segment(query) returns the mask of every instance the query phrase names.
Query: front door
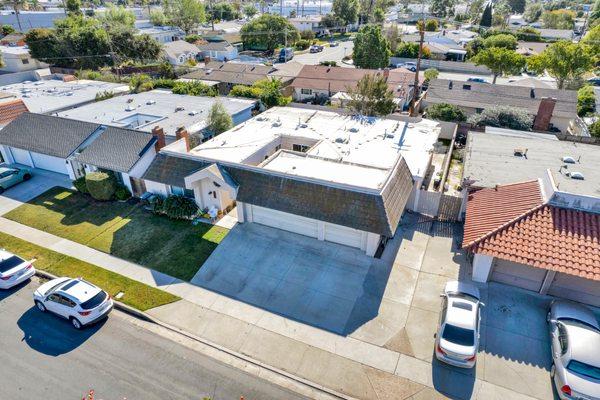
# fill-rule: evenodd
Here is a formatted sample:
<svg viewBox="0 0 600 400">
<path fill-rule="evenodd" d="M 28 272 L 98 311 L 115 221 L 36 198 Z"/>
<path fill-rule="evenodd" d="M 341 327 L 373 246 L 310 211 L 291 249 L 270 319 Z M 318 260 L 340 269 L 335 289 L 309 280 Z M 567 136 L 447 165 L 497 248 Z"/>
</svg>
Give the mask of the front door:
<svg viewBox="0 0 600 400">
<path fill-rule="evenodd" d="M 141 197 L 147 190 L 146 191 L 145 181 L 141 179 L 130 177 L 130 180 L 131 186 L 133 190 L 133 196 L 137 197 Z"/>
</svg>

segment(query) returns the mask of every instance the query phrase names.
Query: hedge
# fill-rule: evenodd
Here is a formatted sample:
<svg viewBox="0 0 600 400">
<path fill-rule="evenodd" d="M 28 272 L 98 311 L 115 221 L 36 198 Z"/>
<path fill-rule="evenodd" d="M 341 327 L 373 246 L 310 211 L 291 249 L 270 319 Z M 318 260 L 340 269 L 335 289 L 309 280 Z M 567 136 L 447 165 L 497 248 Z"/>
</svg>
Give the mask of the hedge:
<svg viewBox="0 0 600 400">
<path fill-rule="evenodd" d="M 102 201 L 107 201 L 112 199 L 115 193 L 116 189 L 116 185 L 115 180 L 113 176 L 105 172 L 92 172 L 85 175 L 86 185 L 87 189 L 92 197 L 97 200 Z"/>
</svg>

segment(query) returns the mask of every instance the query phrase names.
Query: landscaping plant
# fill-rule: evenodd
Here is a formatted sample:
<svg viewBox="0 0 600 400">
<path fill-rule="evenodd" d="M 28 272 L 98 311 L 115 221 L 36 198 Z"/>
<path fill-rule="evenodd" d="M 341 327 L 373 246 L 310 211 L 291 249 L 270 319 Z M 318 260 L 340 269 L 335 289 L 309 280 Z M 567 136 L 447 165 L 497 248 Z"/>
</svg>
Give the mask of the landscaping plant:
<svg viewBox="0 0 600 400">
<path fill-rule="evenodd" d="M 87 190 L 88 190 L 90 195 L 95 199 L 101 201 L 107 201 L 112 199 L 115 193 L 116 189 L 116 184 L 114 176 L 106 172 L 92 172 L 87 174 L 86 174 L 85 178 Z"/>
<path fill-rule="evenodd" d="M 114 195 L 117 200 L 122 201 L 128 200 L 132 195 L 128 188 L 124 185 L 122 184 L 118 184 L 115 191 Z"/>
<path fill-rule="evenodd" d="M 78 191 L 81 193 L 85 194 L 89 194 L 87 187 L 85 175 L 73 181 L 73 185 L 76 189 Z"/>
</svg>

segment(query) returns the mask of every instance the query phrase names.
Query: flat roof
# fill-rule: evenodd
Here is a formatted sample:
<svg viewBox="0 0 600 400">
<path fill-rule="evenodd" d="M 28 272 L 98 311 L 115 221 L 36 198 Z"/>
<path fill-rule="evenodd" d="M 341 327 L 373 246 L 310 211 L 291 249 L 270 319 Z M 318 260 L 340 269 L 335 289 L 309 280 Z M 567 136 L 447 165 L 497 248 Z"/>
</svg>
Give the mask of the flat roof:
<svg viewBox="0 0 600 400">
<path fill-rule="evenodd" d="M 93 103 L 74 109 L 65 111 L 58 114 L 63 117 L 102 124 L 134 129 L 146 132 L 151 132 L 152 128 L 157 125 L 161 126 L 167 135 L 175 135 L 177 128 L 183 126 L 191 133 L 199 132 L 207 126 L 207 117 L 211 108 L 216 101 L 220 101 L 232 116 L 254 106 L 255 101 L 251 100 L 225 97 L 210 97 L 179 95 L 166 90 L 153 90 L 147 92 L 118 96 L 102 101 Z"/>
<path fill-rule="evenodd" d="M 600 146 L 559 140 L 551 134 L 541 134 L 497 129 L 491 131 L 496 133 L 469 132 L 465 157 L 464 176 L 474 181 L 473 186 L 484 187 L 527 181 L 544 177 L 550 171 L 559 190 L 565 192 L 596 197 L 600 197 L 600 175 L 598 169 L 600 162 Z M 566 171 L 579 172 L 584 175 L 584 180 L 572 179 L 566 175 Z M 514 156 L 515 149 L 522 149 L 527 151 L 527 157 Z M 576 164 L 567 164 L 563 162 L 562 157 L 572 157 L 576 160 Z M 567 170 L 559 171 L 562 165 L 568 165 Z"/>
<path fill-rule="evenodd" d="M 13 95 L 17 98 L 21 98 L 27 106 L 30 112 L 41 113 L 46 113 L 58 111 L 77 106 L 89 102 L 94 101 L 97 93 L 108 91 L 116 93 L 121 93 L 129 90 L 128 86 L 122 84 L 85 80 L 79 80 L 68 82 L 56 79 L 32 81 L 26 81 L 0 87 L 0 94 L 6 94 Z"/>
</svg>

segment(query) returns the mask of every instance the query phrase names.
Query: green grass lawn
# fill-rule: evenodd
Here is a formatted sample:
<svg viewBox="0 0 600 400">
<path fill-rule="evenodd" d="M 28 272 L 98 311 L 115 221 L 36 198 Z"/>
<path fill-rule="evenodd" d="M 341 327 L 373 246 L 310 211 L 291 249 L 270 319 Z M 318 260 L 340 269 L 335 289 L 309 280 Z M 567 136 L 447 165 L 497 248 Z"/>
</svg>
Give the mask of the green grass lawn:
<svg viewBox="0 0 600 400">
<path fill-rule="evenodd" d="M 141 206 L 120 202 L 99 202 L 72 190 L 56 187 L 3 216 L 12 220 L 85 245 L 110 254 L 184 280 L 190 280 L 228 232 L 227 229 L 206 224 L 192 225 L 190 221 L 174 220 L 145 211 Z"/>
<path fill-rule="evenodd" d="M 142 311 L 180 300 L 180 298 L 171 294 L 91 264 L 44 248 L 15 237 L 0 232 L 0 242 L 3 248 L 28 260 L 35 258 L 34 266 L 38 269 L 59 276 L 81 277 L 99 286 L 113 296 L 120 292 L 125 294 L 119 301 Z"/>
</svg>

